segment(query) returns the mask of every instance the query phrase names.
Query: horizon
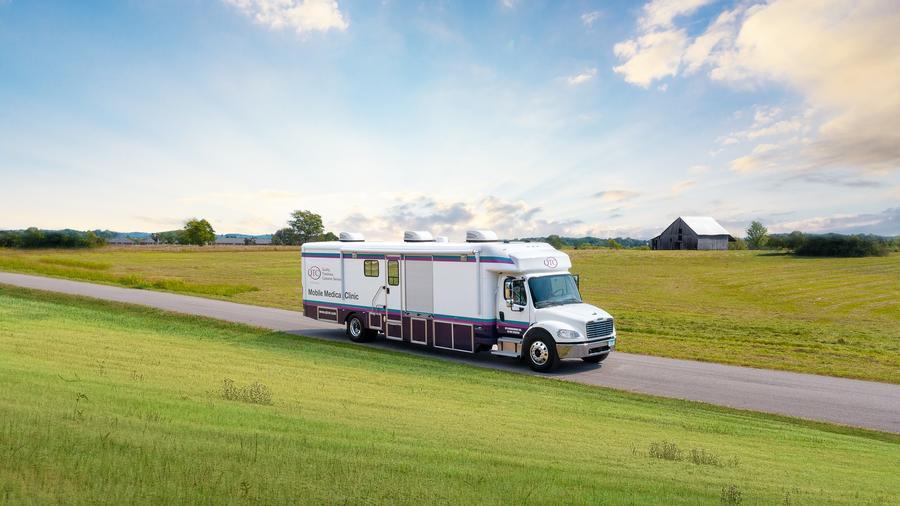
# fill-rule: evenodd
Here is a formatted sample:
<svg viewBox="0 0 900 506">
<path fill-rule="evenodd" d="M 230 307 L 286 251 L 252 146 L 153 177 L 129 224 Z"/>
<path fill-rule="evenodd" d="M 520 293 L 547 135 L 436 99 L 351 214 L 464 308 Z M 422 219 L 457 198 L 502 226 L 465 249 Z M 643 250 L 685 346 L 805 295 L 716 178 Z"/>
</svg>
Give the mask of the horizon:
<svg viewBox="0 0 900 506">
<path fill-rule="evenodd" d="M 443 5 L 321 0 L 215 0 L 191 2 L 45 4 L 0 0 L 0 178 L 0 229 L 172 230 L 194 215 L 231 234 L 267 235 L 285 226 L 291 210 L 308 209 L 323 216 L 326 231 L 360 231 L 373 240 L 396 239 L 403 230 L 422 229 L 457 238 L 467 229 L 488 228 L 505 237 L 548 236 L 649 239 L 682 214 L 712 216 L 737 238 L 752 220 L 761 220 L 773 232 L 900 234 L 900 8 L 888 0 L 801 5 L 792 0 L 748 1 L 672 0 L 561 3 L 521 0 Z"/>
</svg>

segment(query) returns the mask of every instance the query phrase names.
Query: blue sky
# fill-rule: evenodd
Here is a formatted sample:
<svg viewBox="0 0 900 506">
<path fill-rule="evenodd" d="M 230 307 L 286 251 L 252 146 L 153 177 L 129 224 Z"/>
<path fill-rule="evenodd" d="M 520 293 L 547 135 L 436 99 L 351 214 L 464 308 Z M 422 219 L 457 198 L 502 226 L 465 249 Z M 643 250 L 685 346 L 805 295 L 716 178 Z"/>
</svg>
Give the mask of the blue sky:
<svg viewBox="0 0 900 506">
<path fill-rule="evenodd" d="M 708 0 L 435 2 L 295 0 L 213 0 L 85 2 L 0 2 L 0 228 L 38 226 L 151 231 L 176 228 L 189 216 L 207 217 L 220 232 L 266 233 L 281 227 L 292 209 L 310 209 L 322 214 L 329 230 L 360 230 L 372 238 L 392 239 L 412 227 L 457 237 L 468 227 L 495 228 L 503 237 L 550 234 L 650 237 L 679 215 L 713 215 L 736 235 L 755 217 L 776 230 L 900 233 L 900 34 L 900 8 L 888 1 L 807 3 L 794 0 L 719 2 Z"/>
</svg>

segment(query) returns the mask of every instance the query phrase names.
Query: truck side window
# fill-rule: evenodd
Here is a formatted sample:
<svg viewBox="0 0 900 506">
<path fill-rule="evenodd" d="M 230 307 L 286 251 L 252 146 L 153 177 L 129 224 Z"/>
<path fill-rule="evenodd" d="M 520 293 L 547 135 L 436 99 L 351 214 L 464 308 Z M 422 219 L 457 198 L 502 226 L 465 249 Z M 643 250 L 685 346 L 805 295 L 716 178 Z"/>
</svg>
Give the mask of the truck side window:
<svg viewBox="0 0 900 506">
<path fill-rule="evenodd" d="M 512 284 L 512 296 L 513 304 L 523 306 L 527 305 L 527 299 L 525 287 L 523 280 L 515 280 Z"/>
<path fill-rule="evenodd" d="M 379 262 L 376 260 L 364 260 L 364 275 L 367 277 L 379 277 Z"/>
<path fill-rule="evenodd" d="M 399 260 L 389 260 L 387 268 L 388 270 L 388 284 L 391 286 L 395 286 L 399 285 L 400 272 L 399 271 Z"/>
</svg>

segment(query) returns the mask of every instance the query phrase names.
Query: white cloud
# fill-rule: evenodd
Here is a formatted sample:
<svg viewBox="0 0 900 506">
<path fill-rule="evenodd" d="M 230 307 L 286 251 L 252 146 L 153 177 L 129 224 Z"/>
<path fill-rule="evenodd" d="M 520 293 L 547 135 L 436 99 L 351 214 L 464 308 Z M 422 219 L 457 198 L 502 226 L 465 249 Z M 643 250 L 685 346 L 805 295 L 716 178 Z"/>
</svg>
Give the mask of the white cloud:
<svg viewBox="0 0 900 506">
<path fill-rule="evenodd" d="M 299 34 L 314 31 L 327 31 L 333 29 L 344 31 L 349 25 L 342 13 L 336 0 L 222 0 L 236 7 L 256 22 L 275 30 L 286 29 L 292 29 Z"/>
<path fill-rule="evenodd" d="M 646 30 L 659 27 L 671 27 L 673 20 L 677 17 L 687 15 L 692 13 L 701 7 L 712 2 L 712 0 L 654 0 L 644 5 L 640 25 Z"/>
<path fill-rule="evenodd" d="M 551 234 L 578 235 L 585 233 L 586 227 L 581 220 L 557 220 L 544 218 L 542 208 L 522 201 L 509 201 L 491 196 L 469 200 L 442 199 L 429 196 L 406 195 L 392 198 L 394 204 L 377 214 L 352 213 L 336 223 L 335 230 L 350 230 L 363 232 L 369 240 L 397 240 L 404 230 L 427 230 L 436 235 L 445 235 L 454 240 L 461 240 L 467 229 L 492 229 L 504 238 L 543 236 Z"/>
<path fill-rule="evenodd" d="M 816 217 L 798 220 L 775 223 L 768 226 L 771 233 L 784 233 L 796 230 L 812 233 L 834 232 L 839 233 L 869 233 L 893 236 L 900 233 L 900 208 L 891 208 L 878 213 L 844 214 L 832 216 Z"/>
<path fill-rule="evenodd" d="M 754 113 L 754 127 L 759 127 L 767 124 L 771 122 L 776 118 L 781 115 L 782 111 L 781 107 L 760 106 L 756 106 Z"/>
<path fill-rule="evenodd" d="M 653 81 L 669 76 L 673 76 L 677 74 L 687 42 L 686 32 L 682 30 L 667 30 L 648 33 L 637 38 L 618 43 L 614 47 L 615 55 L 626 62 L 612 69 L 617 73 L 623 75 L 626 81 L 647 88 Z"/>
<path fill-rule="evenodd" d="M 518 4 L 519 0 L 500 0 L 501 5 L 505 8 L 510 9 L 514 8 L 517 4 Z"/>
<path fill-rule="evenodd" d="M 677 183 L 672 186 L 671 191 L 674 195 L 678 195 L 691 188 L 696 185 L 696 181 L 692 180 L 685 180 Z"/>
<path fill-rule="evenodd" d="M 581 14 L 580 18 L 582 22 L 586 27 L 591 28 L 593 25 L 602 15 L 600 11 L 592 11 Z"/>
<path fill-rule="evenodd" d="M 762 137 L 766 137 L 778 135 L 782 135 L 798 131 L 804 128 L 805 123 L 798 118 L 794 118 L 789 120 L 783 120 L 770 125 L 759 128 L 746 132 L 746 137 L 750 139 L 754 139 Z"/>
<path fill-rule="evenodd" d="M 607 190 L 596 193 L 594 196 L 599 198 L 603 202 L 618 202 L 635 198 L 640 195 L 638 192 L 627 190 Z"/>
<path fill-rule="evenodd" d="M 597 72 L 596 68 L 585 69 L 583 72 L 570 76 L 566 78 L 567 83 L 572 86 L 580 85 L 590 81 L 596 76 Z"/>
<path fill-rule="evenodd" d="M 736 137 L 732 136 L 722 136 L 716 141 L 720 144 L 724 146 L 727 145 L 731 145 L 736 144 L 740 142 Z"/>
<path fill-rule="evenodd" d="M 637 26 L 637 36 L 614 45 L 614 52 L 622 63 L 614 69 L 628 81 L 646 88 L 656 80 L 706 69 L 710 79 L 743 88 L 778 84 L 800 93 L 806 105 L 824 115 L 814 126 L 809 116 L 774 122 L 780 110 L 757 111 L 755 131 L 746 133 L 749 138 L 782 135 L 813 129 L 817 134 L 810 142 L 796 148 L 795 156 L 801 165 L 846 166 L 881 171 L 900 168 L 900 29 L 900 13 L 895 0 L 878 0 L 811 2 L 799 0 L 742 1 L 735 9 L 722 11 L 699 36 L 689 38 L 679 25 L 677 17 L 688 15 L 708 2 L 701 0 L 667 1 L 655 0 L 645 5 Z"/>
</svg>

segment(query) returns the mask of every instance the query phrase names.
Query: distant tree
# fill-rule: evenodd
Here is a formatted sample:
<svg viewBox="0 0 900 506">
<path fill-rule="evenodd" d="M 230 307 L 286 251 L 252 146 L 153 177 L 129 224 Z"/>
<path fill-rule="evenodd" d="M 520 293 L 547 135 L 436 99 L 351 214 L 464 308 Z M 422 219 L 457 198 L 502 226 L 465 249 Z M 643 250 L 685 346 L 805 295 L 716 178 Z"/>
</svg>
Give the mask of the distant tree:
<svg viewBox="0 0 900 506">
<path fill-rule="evenodd" d="M 293 229 L 289 227 L 285 227 L 273 233 L 271 241 L 273 245 L 297 245 L 297 240 L 296 235 Z"/>
<path fill-rule="evenodd" d="M 323 241 L 338 241 L 339 237 L 333 233 L 331 232 L 326 232 L 318 238 L 318 240 Z"/>
<path fill-rule="evenodd" d="M 161 234 L 159 233 L 151 233 L 150 236 L 151 240 L 156 244 L 159 244 L 161 240 Z"/>
<path fill-rule="evenodd" d="M 754 220 L 746 230 L 748 246 L 752 249 L 759 249 L 766 245 L 768 237 L 768 230 L 761 222 Z"/>
<path fill-rule="evenodd" d="M 614 239 L 610 239 L 609 238 L 608 243 L 609 248 L 618 250 L 623 248 L 623 246 Z"/>
<path fill-rule="evenodd" d="M 248 238 L 244 238 L 244 245 L 256 245 L 256 239 L 251 237 L 246 237 Z"/>
<path fill-rule="evenodd" d="M 215 242 L 215 232 L 208 220 L 194 218 L 187 221 L 183 229 L 179 235 L 180 243 L 185 244 L 199 245 L 201 246 Z"/>
<path fill-rule="evenodd" d="M 747 244 L 744 240 L 740 238 L 736 238 L 734 242 L 728 242 L 728 250 L 747 250 L 748 248 Z"/>
<path fill-rule="evenodd" d="M 318 239 L 324 232 L 324 228 L 321 216 L 310 211 L 306 210 L 296 210 L 291 214 L 291 218 L 288 223 L 294 233 L 297 244 L 302 244 Z"/>
<path fill-rule="evenodd" d="M 545 239 L 548 244 L 557 249 L 560 249 L 564 247 L 564 243 L 560 236 L 554 234 L 549 236 Z"/>
</svg>

